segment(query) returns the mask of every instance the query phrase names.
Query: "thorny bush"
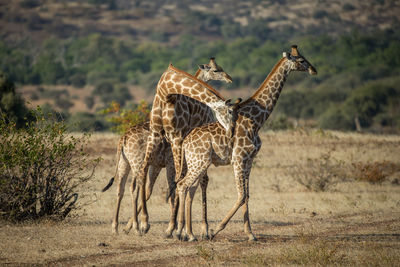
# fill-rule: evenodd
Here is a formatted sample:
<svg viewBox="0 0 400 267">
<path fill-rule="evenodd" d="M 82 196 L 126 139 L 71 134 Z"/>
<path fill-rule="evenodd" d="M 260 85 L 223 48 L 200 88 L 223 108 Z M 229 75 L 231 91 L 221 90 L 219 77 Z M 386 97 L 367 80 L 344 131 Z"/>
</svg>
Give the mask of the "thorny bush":
<svg viewBox="0 0 400 267">
<path fill-rule="evenodd" d="M 12 221 L 20 221 L 30 219 L 48 218 L 63 219 L 73 210 L 78 208 L 77 201 L 78 197 L 77 190 L 82 184 L 94 177 L 94 170 L 101 158 L 91 159 L 84 150 L 90 135 L 84 135 L 80 137 L 75 137 L 67 134 L 66 125 L 62 122 L 58 122 L 53 118 L 47 118 L 39 108 L 32 112 L 35 119 L 26 123 L 25 127 L 18 129 L 15 123 L 7 121 L 5 113 L 0 112 L 0 218 Z"/>
</svg>

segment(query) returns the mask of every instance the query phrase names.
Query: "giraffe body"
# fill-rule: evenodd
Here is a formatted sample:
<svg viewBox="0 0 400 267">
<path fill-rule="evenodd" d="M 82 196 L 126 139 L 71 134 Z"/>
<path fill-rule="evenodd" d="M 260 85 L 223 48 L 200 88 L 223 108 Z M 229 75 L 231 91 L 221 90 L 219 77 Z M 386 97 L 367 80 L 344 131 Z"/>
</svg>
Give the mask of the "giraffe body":
<svg viewBox="0 0 400 267">
<path fill-rule="evenodd" d="M 220 94 L 204 82 L 199 80 L 191 75 L 177 69 L 170 65 L 168 69 L 164 72 L 159 81 L 150 116 L 150 134 L 148 138 L 145 157 L 139 173 L 138 178 L 140 201 L 142 205 L 141 222 L 139 232 L 146 233 L 150 227 L 148 223 L 148 215 L 145 197 L 146 174 L 148 170 L 152 154 L 156 146 L 161 142 L 164 135 L 171 145 L 175 169 L 180 169 L 181 159 L 181 147 L 183 139 L 189 132 L 192 128 L 209 122 L 207 116 L 201 117 L 197 120 L 190 119 L 200 112 L 212 114 L 212 110 L 215 111 L 216 117 L 226 129 L 232 121 L 232 109 L 228 102 L 224 100 Z M 216 63 L 212 60 L 213 67 L 208 71 L 208 78 L 219 79 L 228 82 L 233 80 L 221 69 L 216 69 Z M 188 102 L 177 104 L 174 100 L 179 93 L 204 104 L 194 106 Z M 166 231 L 172 233 L 173 229 L 170 226 Z M 136 213 L 133 217 L 137 217 Z M 193 121 L 194 125 L 190 123 Z"/>
<path fill-rule="evenodd" d="M 179 201 L 179 211 L 177 237 L 181 239 L 185 220 L 186 234 L 190 240 L 195 240 L 191 225 L 191 204 L 199 179 L 213 162 L 216 165 L 226 165 L 230 163 L 233 167 L 238 197 L 236 202 L 232 208 L 217 226 L 214 236 L 224 229 L 226 225 L 239 208 L 243 205 L 244 231 L 250 240 L 255 240 L 250 224 L 248 205 L 249 197 L 249 178 L 253 160 L 260 149 L 262 144 L 258 132 L 271 113 L 277 101 L 287 77 L 292 70 L 308 71 L 312 74 L 316 74 L 314 67 L 303 57 L 297 52 L 297 47 L 293 45 L 291 54 L 285 52 L 283 58 L 279 61 L 254 95 L 236 107 L 237 119 L 231 126 L 234 130 L 228 131 L 217 122 L 194 129 L 185 139 L 182 146 L 183 153 L 187 164 L 187 173 L 178 183 L 177 190 Z"/>
<path fill-rule="evenodd" d="M 131 170 L 133 178 L 130 188 L 132 203 L 133 215 L 126 226 L 123 232 L 128 233 L 133 226 L 136 231 L 139 231 L 137 215 L 141 209 L 137 204 L 138 195 L 137 178 L 145 157 L 147 142 L 147 138 L 151 135 L 150 122 L 131 127 L 120 139 L 118 144 L 117 163 L 116 172 L 109 184 L 102 190 L 105 191 L 112 185 L 114 178 L 118 180 L 118 194 L 115 214 L 113 218 L 112 229 L 113 233 L 118 233 L 118 221 L 120 205 L 123 196 L 128 175 Z M 175 170 L 171 148 L 170 144 L 163 137 L 154 147 L 149 158 L 149 179 L 146 183 L 145 197 L 147 201 L 152 193 L 153 186 L 162 168 L 166 167 L 167 173 L 168 191 L 173 192 L 169 201 L 172 215 L 166 234 L 169 238 L 175 228 L 176 215 L 177 209 L 173 209 L 173 205 L 175 184 Z M 192 129 L 204 123 L 214 122 L 215 120 L 212 110 L 207 106 L 198 101 L 183 95 L 178 94 L 173 96 L 173 103 L 168 103 L 163 110 L 163 117 L 166 121 L 165 125 L 174 125 L 180 121 L 174 116 L 168 116 L 171 114 L 185 114 L 188 125 L 183 129 Z M 219 79 L 217 75 L 225 76 L 231 78 L 215 62 L 212 57 L 209 64 L 199 65 L 199 69 L 195 75 L 198 79 L 206 81 L 210 79 Z M 203 237 L 208 239 L 208 231 L 206 199 L 206 192 L 203 191 L 202 203 L 203 209 Z M 206 188 L 208 181 L 208 177 L 206 173 L 201 182 L 202 188 Z M 182 133 L 186 135 L 187 131 Z M 212 74 L 208 74 L 211 70 Z"/>
</svg>

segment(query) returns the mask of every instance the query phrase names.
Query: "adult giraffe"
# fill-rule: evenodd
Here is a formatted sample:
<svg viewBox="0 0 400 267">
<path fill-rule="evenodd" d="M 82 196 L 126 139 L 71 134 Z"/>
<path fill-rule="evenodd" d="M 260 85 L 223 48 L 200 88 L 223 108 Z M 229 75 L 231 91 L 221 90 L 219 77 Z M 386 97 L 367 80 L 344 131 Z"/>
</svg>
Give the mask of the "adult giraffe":
<svg viewBox="0 0 400 267">
<path fill-rule="evenodd" d="M 133 214 L 124 230 L 127 234 L 133 226 L 138 231 L 138 226 L 137 215 L 142 207 L 137 205 L 137 189 L 136 185 L 138 174 L 145 158 L 145 154 L 147 145 L 147 139 L 152 133 L 150 123 L 146 123 L 130 128 L 120 139 L 118 144 L 117 163 L 115 174 L 103 191 L 107 190 L 114 182 L 114 178 L 118 180 L 118 193 L 116 211 L 113 218 L 112 229 L 113 233 L 118 233 L 118 221 L 120 205 L 124 193 L 127 176 L 132 169 L 133 178 L 130 186 Z M 205 123 L 210 123 L 215 121 L 213 113 L 211 109 L 202 103 L 184 95 L 179 94 L 174 96 L 174 103 L 167 103 L 164 109 L 164 119 L 169 115 L 184 113 L 183 119 L 185 119 L 186 124 L 184 129 L 192 129 Z M 147 183 L 145 193 L 146 201 L 150 197 L 154 183 L 161 169 L 167 167 L 167 179 L 169 189 L 175 188 L 175 170 L 170 146 L 163 137 L 162 140 L 154 146 L 149 158 L 149 183 Z M 233 81 L 228 74 L 215 62 L 215 58 L 211 58 L 209 63 L 200 65 L 195 75 L 198 80 L 206 82 L 210 80 L 219 80 L 227 82 Z M 175 217 L 171 216 L 171 220 L 168 227 L 166 235 L 170 237 L 175 226 Z M 172 213 L 174 194 L 170 199 L 170 207 Z M 203 236 L 208 236 L 208 228 L 204 227 Z M 207 226 L 206 219 L 206 210 L 203 213 L 204 224 Z M 203 195 L 203 208 L 206 209 L 205 199 L 205 192 Z M 176 70 L 171 65 L 169 69 Z M 205 177 L 207 182 L 209 177 Z"/>
<path fill-rule="evenodd" d="M 238 197 L 233 207 L 218 225 L 212 238 L 225 228 L 228 222 L 241 206 L 243 206 L 244 224 L 244 231 L 247 235 L 249 240 L 255 240 L 250 224 L 248 205 L 249 197 L 249 177 L 253 160 L 261 147 L 261 141 L 258 132 L 271 113 L 277 101 L 286 80 L 291 71 L 307 71 L 311 74 L 317 74 L 316 70 L 298 51 L 297 46 L 293 45 L 290 53 L 283 52 L 283 56 L 275 66 L 256 92 L 247 100 L 235 106 L 235 117 L 229 130 L 221 126 L 218 122 L 201 126 L 193 130 L 185 139 L 182 146 L 182 160 L 186 158 L 187 168 L 186 176 L 177 181 L 177 192 L 179 196 L 179 209 L 177 238 L 182 239 L 182 232 L 186 215 L 186 223 L 185 228 L 189 241 L 197 240 L 192 232 L 191 219 L 191 210 L 192 200 L 199 180 L 211 164 L 217 165 L 233 165 Z M 181 172 L 178 170 L 178 178 Z"/>
</svg>

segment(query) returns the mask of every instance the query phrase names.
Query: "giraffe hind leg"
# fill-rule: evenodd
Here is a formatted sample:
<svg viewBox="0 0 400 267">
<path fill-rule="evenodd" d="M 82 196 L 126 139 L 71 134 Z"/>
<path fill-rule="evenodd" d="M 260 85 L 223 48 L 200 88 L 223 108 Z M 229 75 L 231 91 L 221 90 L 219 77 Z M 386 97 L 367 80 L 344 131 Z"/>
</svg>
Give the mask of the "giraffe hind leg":
<svg viewBox="0 0 400 267">
<path fill-rule="evenodd" d="M 205 240 L 209 240 L 210 238 L 208 230 L 207 210 L 207 194 L 206 192 L 208 184 L 209 178 L 206 172 L 205 175 L 202 177 L 200 182 L 202 194 L 202 239 Z"/>
<path fill-rule="evenodd" d="M 146 153 L 138 176 L 139 194 L 139 199 L 142 209 L 141 211 L 139 233 L 143 234 L 147 233 L 150 227 L 148 220 L 149 217 L 148 214 L 146 202 L 146 182 L 147 174 L 151 160 L 151 157 L 156 147 L 162 142 L 162 138 L 161 133 L 153 131 L 148 138 L 146 149 Z"/>
<path fill-rule="evenodd" d="M 116 209 L 113 220 L 112 225 L 112 231 L 114 234 L 118 234 L 118 221 L 121 202 L 124 194 L 125 188 L 125 186 L 130 169 L 130 167 L 125 157 L 121 157 L 118 164 L 118 169 L 117 173 L 118 181 L 118 189 L 117 198 Z"/>
</svg>

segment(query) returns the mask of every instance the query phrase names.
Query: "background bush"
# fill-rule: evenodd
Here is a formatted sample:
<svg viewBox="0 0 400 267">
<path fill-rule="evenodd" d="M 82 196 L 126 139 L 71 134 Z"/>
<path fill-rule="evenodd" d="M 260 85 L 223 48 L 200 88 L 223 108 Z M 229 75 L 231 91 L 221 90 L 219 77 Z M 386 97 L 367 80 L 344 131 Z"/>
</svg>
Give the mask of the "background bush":
<svg viewBox="0 0 400 267">
<path fill-rule="evenodd" d="M 45 117 L 42 111 L 39 109 L 32 113 L 35 119 L 27 123 L 25 127 L 18 129 L 16 123 L 10 120 L 4 112 L 0 113 L 0 217 L 7 220 L 18 221 L 47 217 L 58 219 L 63 219 L 73 210 L 78 208 L 77 204 L 78 196 L 77 189 L 84 183 L 93 177 L 95 168 L 100 159 L 91 159 L 84 151 L 89 136 L 85 135 L 77 138 L 66 134 L 66 125 L 62 122 L 58 122 L 54 119 Z"/>
<path fill-rule="evenodd" d="M 109 107 L 101 111 L 101 113 L 109 117 L 105 119 L 114 125 L 110 128 L 119 133 L 124 133 L 128 129 L 133 126 L 144 122 L 149 120 L 150 108 L 148 104 L 144 101 L 142 101 L 138 104 L 126 109 L 122 109 L 118 102 L 113 101 L 109 106 Z"/>
</svg>

